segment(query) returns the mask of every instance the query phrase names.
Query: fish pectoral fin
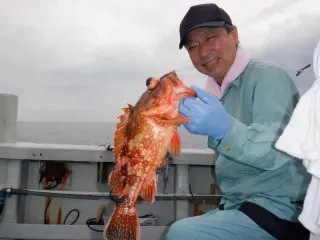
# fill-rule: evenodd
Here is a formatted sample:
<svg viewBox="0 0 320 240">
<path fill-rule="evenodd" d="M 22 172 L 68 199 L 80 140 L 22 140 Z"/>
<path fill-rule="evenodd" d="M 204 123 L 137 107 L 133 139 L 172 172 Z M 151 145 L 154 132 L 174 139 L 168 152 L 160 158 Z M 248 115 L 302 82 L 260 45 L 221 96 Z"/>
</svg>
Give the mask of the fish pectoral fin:
<svg viewBox="0 0 320 240">
<path fill-rule="evenodd" d="M 168 147 L 168 151 L 172 154 L 179 157 L 181 156 L 181 141 L 180 136 L 177 130 L 176 130 L 173 135 L 171 139 L 170 143 Z"/>
<path fill-rule="evenodd" d="M 111 190 L 115 195 L 119 196 L 123 195 L 124 189 L 125 191 L 126 181 L 126 177 L 127 173 L 126 169 L 126 165 L 124 166 L 116 165 L 116 166 L 110 174 L 108 180 Z"/>
<path fill-rule="evenodd" d="M 155 116 L 149 116 L 158 123 L 169 125 L 175 125 L 179 126 L 183 123 L 187 122 L 190 120 L 187 117 L 180 115 L 176 117 L 167 119 L 165 119 L 158 115 L 153 115 Z"/>
<path fill-rule="evenodd" d="M 149 203 L 153 203 L 155 199 L 155 196 L 157 192 L 157 177 L 155 173 L 154 175 L 147 186 L 142 190 L 140 195 L 142 199 L 143 199 L 149 202 Z"/>
</svg>

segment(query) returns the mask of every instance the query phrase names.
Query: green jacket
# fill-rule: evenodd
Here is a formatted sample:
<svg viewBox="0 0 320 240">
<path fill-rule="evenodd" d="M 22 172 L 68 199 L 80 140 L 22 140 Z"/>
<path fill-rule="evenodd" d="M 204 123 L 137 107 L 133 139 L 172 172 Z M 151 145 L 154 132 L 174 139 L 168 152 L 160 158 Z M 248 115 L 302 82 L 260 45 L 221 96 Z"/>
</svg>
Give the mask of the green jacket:
<svg viewBox="0 0 320 240">
<path fill-rule="evenodd" d="M 296 221 L 303 207 L 296 202 L 304 199 L 311 176 L 306 172 L 301 160 L 294 158 L 275 148 L 275 143 L 288 122 L 299 99 L 299 93 L 290 75 L 282 69 L 272 64 L 255 60 L 251 60 L 243 73 L 234 81 L 228 85 L 221 99 L 224 106 L 230 115 L 231 121 L 231 126 L 220 143 L 209 136 L 208 146 L 216 152 L 217 156 L 215 169 L 217 182 L 223 193 L 222 203 L 225 203 L 225 209 L 237 208 L 245 201 L 253 202 L 267 209 L 282 218 Z"/>
</svg>

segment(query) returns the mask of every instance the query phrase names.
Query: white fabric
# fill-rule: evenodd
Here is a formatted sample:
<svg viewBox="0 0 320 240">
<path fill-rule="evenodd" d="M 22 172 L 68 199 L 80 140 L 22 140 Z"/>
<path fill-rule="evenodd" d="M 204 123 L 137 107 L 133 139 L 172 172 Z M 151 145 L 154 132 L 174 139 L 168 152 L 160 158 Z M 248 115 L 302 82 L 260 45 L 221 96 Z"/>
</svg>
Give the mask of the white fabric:
<svg viewBox="0 0 320 240">
<path fill-rule="evenodd" d="M 307 170 L 312 176 L 304 203 L 302 212 L 299 217 L 299 221 L 314 234 L 320 234 L 320 40 L 314 52 L 313 61 L 313 66 L 316 78 L 316 79 L 312 86 L 305 94 L 301 96 L 300 100 L 295 109 L 289 123 L 276 143 L 276 148 L 298 158 L 303 160 L 303 164 Z"/>
</svg>

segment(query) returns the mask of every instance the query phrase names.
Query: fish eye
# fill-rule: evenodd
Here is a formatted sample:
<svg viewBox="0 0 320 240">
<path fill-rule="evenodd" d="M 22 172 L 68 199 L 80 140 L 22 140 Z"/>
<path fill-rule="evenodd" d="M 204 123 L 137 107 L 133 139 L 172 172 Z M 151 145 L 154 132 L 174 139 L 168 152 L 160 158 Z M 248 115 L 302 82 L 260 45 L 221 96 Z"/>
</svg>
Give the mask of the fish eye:
<svg viewBox="0 0 320 240">
<path fill-rule="evenodd" d="M 152 77 L 149 77 L 146 81 L 146 86 L 149 87 L 147 88 L 151 90 L 155 88 L 160 82 L 160 80 Z"/>
<path fill-rule="evenodd" d="M 149 77 L 146 82 L 146 86 L 148 86 L 152 80 L 152 77 Z"/>
</svg>

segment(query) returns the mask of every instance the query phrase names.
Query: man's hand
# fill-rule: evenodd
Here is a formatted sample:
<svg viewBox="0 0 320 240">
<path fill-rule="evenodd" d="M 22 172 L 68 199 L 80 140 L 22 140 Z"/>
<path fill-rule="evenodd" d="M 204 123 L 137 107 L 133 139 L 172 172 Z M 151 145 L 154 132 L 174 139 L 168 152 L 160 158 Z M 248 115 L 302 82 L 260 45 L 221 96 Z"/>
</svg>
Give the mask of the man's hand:
<svg viewBox="0 0 320 240">
<path fill-rule="evenodd" d="M 185 116 L 189 118 L 189 122 L 184 124 L 187 131 L 193 134 L 204 135 L 210 136 L 215 139 L 218 140 L 222 139 L 230 125 L 230 118 L 224 107 L 214 95 L 207 92 L 197 87 L 193 86 L 192 87 L 196 92 L 198 99 L 194 97 L 191 97 L 181 100 L 179 106 L 179 112 Z"/>
</svg>

